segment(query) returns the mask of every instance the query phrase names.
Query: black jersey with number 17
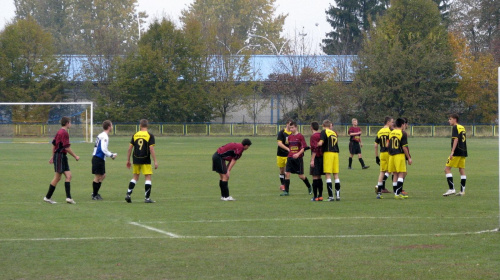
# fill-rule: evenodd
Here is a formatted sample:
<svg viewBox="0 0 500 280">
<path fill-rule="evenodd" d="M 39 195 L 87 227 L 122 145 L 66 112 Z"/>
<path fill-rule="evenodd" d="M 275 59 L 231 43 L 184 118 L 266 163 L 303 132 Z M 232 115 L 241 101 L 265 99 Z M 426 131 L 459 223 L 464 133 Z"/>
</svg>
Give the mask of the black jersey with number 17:
<svg viewBox="0 0 500 280">
<path fill-rule="evenodd" d="M 150 146 L 155 146 L 155 140 L 154 135 L 146 131 L 138 131 L 132 138 L 130 144 L 134 146 L 133 153 L 133 164 L 151 164 L 150 151 Z"/>
</svg>

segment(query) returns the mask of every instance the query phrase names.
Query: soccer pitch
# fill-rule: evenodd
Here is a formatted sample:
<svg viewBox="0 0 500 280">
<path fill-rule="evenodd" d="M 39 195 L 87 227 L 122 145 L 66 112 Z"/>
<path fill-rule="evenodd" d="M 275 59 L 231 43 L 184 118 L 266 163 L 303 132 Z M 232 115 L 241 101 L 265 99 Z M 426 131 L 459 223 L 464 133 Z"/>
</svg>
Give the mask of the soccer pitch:
<svg viewBox="0 0 500 280">
<path fill-rule="evenodd" d="M 71 146 L 81 160 L 77 162 L 69 156 L 72 174 L 72 194 L 77 205 L 65 204 L 64 182 L 59 182 L 53 197 L 57 204 L 51 205 L 42 201 L 53 175 L 53 166 L 48 163 L 51 153 L 51 144 L 28 144 L 8 143 L 0 144 L 2 178 L 0 202 L 0 279 L 333 279 L 500 279 L 500 232 L 494 230 L 499 226 L 498 138 L 468 138 L 469 157 L 466 164 L 467 184 L 465 197 L 442 197 L 447 185 L 443 170 L 450 148 L 450 138 L 408 138 L 413 161 L 403 188 L 409 193 L 409 200 L 396 200 L 388 193 L 382 201 L 375 199 L 374 187 L 379 173 L 374 157 L 373 139 L 365 137 L 362 152 L 369 169 L 362 170 L 355 156 L 352 170 L 348 170 L 348 137 L 340 139 L 340 158 L 341 202 L 312 202 L 306 188 L 296 174 L 291 176 L 290 197 L 280 197 L 275 137 L 249 137 L 253 143 L 233 169 L 229 183 L 230 194 L 238 201 L 226 202 L 220 200 L 219 176 L 211 170 L 211 157 L 218 147 L 229 142 L 240 142 L 245 137 L 157 137 L 156 152 L 159 164 L 152 177 L 152 204 L 143 204 L 144 176 L 139 180 L 129 205 L 123 200 L 132 174 L 125 166 L 129 138 L 110 136 L 110 150 L 118 153 L 118 159 L 106 161 L 107 176 L 100 191 L 104 201 L 91 201 L 90 196 L 92 189 L 91 158 L 93 143 L 76 143 Z M 455 183 L 459 182 L 459 170 L 453 169 Z M 309 150 L 305 158 L 306 164 L 310 158 Z"/>
</svg>

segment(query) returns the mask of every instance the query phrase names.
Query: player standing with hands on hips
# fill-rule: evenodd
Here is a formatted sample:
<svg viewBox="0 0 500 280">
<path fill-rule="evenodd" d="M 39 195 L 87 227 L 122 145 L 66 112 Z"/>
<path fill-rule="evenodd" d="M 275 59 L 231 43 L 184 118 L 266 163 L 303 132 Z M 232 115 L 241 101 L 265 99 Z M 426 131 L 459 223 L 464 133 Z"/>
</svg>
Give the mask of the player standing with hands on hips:
<svg viewBox="0 0 500 280">
<path fill-rule="evenodd" d="M 230 176 L 230 172 L 236 163 L 237 160 L 241 158 L 243 152 L 249 148 L 253 143 L 248 139 L 243 139 L 242 143 L 229 143 L 223 146 L 219 147 L 212 157 L 212 170 L 218 173 L 220 177 L 219 185 L 221 192 L 221 201 L 234 201 L 235 199 L 229 195 L 228 181 Z"/>
<path fill-rule="evenodd" d="M 93 187 L 93 192 L 91 196 L 92 200 L 102 200 L 102 198 L 98 192 L 99 192 L 102 182 L 106 178 L 105 163 L 105 158 L 109 157 L 114 160 L 117 156 L 117 154 L 113 153 L 108 150 L 109 138 L 108 134 L 112 129 L 112 121 L 107 120 L 102 123 L 103 131 L 96 137 L 95 144 L 93 153 L 92 164 L 92 174 L 94 174 Z"/>
<path fill-rule="evenodd" d="M 126 197 L 125 198 L 126 202 L 131 203 L 131 196 L 141 172 L 145 175 L 145 203 L 152 203 L 156 202 L 150 199 L 151 190 L 152 186 L 151 179 L 153 172 L 151 164 L 151 157 L 153 158 L 155 170 L 159 167 L 157 162 L 154 148 L 155 144 L 155 139 L 154 135 L 148 132 L 148 121 L 145 119 L 140 119 L 140 131 L 134 134 L 130 142 L 130 145 L 127 154 L 127 161 L 126 165 L 129 170 L 132 165 L 130 161 L 130 157 L 133 151 L 133 179 L 130 181 Z"/>
<path fill-rule="evenodd" d="M 68 130 L 71 126 L 71 121 L 69 117 L 62 117 L 61 122 L 62 127 L 56 134 L 52 142 L 53 148 L 53 157 L 49 160 L 49 164 L 53 164 L 55 173 L 53 179 L 50 184 L 49 189 L 45 197 L 44 196 L 44 201 L 50 204 L 55 204 L 56 202 L 51 199 L 54 192 L 57 184 L 60 180 L 64 173 L 65 179 L 66 202 L 70 204 L 75 204 L 75 202 L 71 196 L 71 188 L 70 184 L 72 175 L 69 167 L 67 155 L 68 153 L 72 156 L 78 161 L 79 157 L 74 153 L 70 147 L 69 136 Z"/>
</svg>

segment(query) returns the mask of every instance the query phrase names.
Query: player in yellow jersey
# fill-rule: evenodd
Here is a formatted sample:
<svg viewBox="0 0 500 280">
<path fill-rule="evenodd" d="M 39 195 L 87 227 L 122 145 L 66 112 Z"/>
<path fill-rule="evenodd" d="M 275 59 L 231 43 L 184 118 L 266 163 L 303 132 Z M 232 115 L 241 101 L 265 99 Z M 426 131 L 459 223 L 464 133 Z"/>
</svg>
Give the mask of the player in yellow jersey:
<svg viewBox="0 0 500 280">
<path fill-rule="evenodd" d="M 125 200 L 129 203 L 131 203 L 131 195 L 141 172 L 145 175 L 145 203 L 152 203 L 156 202 L 150 199 L 151 190 L 152 186 L 151 179 L 153 172 L 151 164 L 151 156 L 154 161 L 154 168 L 158 169 L 158 162 L 157 162 L 154 148 L 155 144 L 155 140 L 154 135 L 148 132 L 148 122 L 145 118 L 140 121 L 140 131 L 134 134 L 130 142 L 129 149 L 128 149 L 126 166 L 130 169 L 132 165 L 130 161 L 130 157 L 133 151 L 133 178 L 130 182 Z"/>
<path fill-rule="evenodd" d="M 384 121 L 384 127 L 379 130 L 375 139 L 375 152 L 376 162 L 380 167 L 380 171 L 377 186 L 375 186 L 375 190 L 377 194 L 377 199 L 382 199 L 381 193 L 390 193 L 385 187 L 385 182 L 389 175 L 388 170 L 388 165 L 389 157 L 388 148 L 386 145 L 389 138 L 390 133 L 393 128 L 393 117 L 387 116 Z M 379 155 L 379 150 L 378 146 L 380 146 L 380 158 Z"/>
<path fill-rule="evenodd" d="M 465 169 L 465 160 L 468 155 L 467 153 L 466 136 L 466 131 L 464 127 L 458 123 L 460 117 L 456 114 L 451 114 L 449 117 L 449 123 L 452 127 L 451 149 L 451 153 L 449 157 L 445 166 L 445 172 L 447 180 L 449 186 L 449 190 L 442 196 L 447 196 L 455 194 L 462 197 L 465 193 L 466 178 Z M 456 193 L 454 186 L 452 173 L 451 172 L 452 167 L 458 168 L 461 176 L 461 189 L 459 193 Z"/>
<path fill-rule="evenodd" d="M 411 157 L 408 151 L 408 145 L 407 134 L 403 129 L 404 125 L 404 121 L 402 118 L 398 118 L 395 125 L 395 129 L 390 132 L 387 144 L 389 156 L 389 160 L 388 171 L 393 173 L 393 188 L 396 199 L 401 199 L 408 198 L 408 196 L 401 194 L 403 187 L 404 179 L 406 171 L 406 158 L 408 158 L 408 164 L 411 165 L 412 161 Z"/>
<path fill-rule="evenodd" d="M 320 140 L 317 145 L 322 147 L 323 151 L 323 171 L 325 174 L 327 185 L 327 189 L 329 196 L 328 201 L 334 201 L 335 199 L 333 195 L 332 180 L 332 173 L 335 181 L 336 199 L 338 202 L 340 199 L 340 182 L 338 172 L 339 174 L 339 156 L 338 137 L 337 133 L 333 129 L 333 123 L 329 120 L 323 120 L 323 129 L 320 135 Z"/>
</svg>

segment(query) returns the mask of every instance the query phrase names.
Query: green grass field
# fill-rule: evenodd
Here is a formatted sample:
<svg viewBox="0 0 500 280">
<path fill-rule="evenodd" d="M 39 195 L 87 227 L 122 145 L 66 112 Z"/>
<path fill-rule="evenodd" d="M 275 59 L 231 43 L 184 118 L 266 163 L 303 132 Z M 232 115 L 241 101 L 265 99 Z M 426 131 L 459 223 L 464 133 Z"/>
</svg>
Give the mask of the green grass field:
<svg viewBox="0 0 500 280">
<path fill-rule="evenodd" d="M 152 198 L 158 203 L 143 204 L 144 177 L 140 179 L 132 197 L 133 203 L 128 204 L 123 200 L 132 173 L 124 165 L 129 138 L 111 137 L 110 150 L 119 154 L 116 160 L 107 160 L 107 177 L 100 191 L 104 201 L 91 201 L 90 194 L 92 189 L 91 156 L 93 145 L 88 143 L 73 144 L 73 149 L 81 158 L 79 162 L 70 157 L 70 166 L 73 174 L 72 192 L 76 205 L 64 204 L 64 185 L 60 182 L 53 197 L 59 204 L 50 205 L 42 201 L 53 175 L 53 168 L 49 163 L 51 144 L 0 144 L 2 178 L 0 198 L 0 279 L 342 279 L 500 279 L 500 232 L 494 231 L 499 225 L 498 139 L 468 139 L 469 157 L 467 161 L 467 188 L 465 197 L 441 197 L 447 188 L 443 170 L 450 147 L 450 138 L 409 138 L 414 163 L 404 184 L 410 198 L 403 201 L 393 199 L 392 194 L 381 200 L 375 199 L 374 188 L 378 174 L 371 139 L 365 139 L 363 150 L 364 159 L 371 168 L 362 171 L 357 160 L 353 162 L 354 170 L 347 170 L 348 157 L 347 138 L 341 140 L 341 166 L 342 202 L 311 202 L 306 189 L 296 175 L 292 176 L 290 197 L 280 197 L 278 173 L 275 164 L 276 141 L 274 137 L 254 137 L 252 145 L 234 167 L 229 184 L 230 192 L 237 202 L 221 202 L 217 174 L 211 171 L 211 156 L 218 147 L 228 142 L 239 142 L 242 138 L 200 138 L 178 137 L 158 138 L 156 150 L 160 166 L 153 176 Z M 454 169 L 455 182 L 459 182 L 459 171 Z"/>
</svg>

